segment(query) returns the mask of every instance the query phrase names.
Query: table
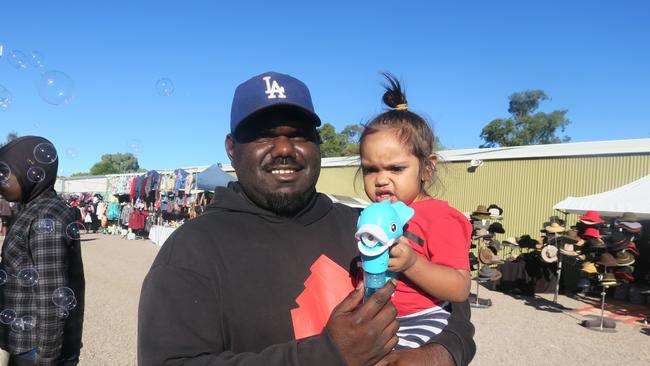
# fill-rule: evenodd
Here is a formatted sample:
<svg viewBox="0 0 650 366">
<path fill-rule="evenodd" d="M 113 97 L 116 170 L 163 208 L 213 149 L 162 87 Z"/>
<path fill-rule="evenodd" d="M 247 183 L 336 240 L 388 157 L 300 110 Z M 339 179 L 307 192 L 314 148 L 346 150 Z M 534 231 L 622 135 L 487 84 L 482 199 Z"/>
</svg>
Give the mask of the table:
<svg viewBox="0 0 650 366">
<path fill-rule="evenodd" d="M 173 232 L 176 229 L 172 227 L 155 225 L 150 228 L 149 234 L 149 239 L 157 245 L 162 246 L 167 239 Z"/>
</svg>

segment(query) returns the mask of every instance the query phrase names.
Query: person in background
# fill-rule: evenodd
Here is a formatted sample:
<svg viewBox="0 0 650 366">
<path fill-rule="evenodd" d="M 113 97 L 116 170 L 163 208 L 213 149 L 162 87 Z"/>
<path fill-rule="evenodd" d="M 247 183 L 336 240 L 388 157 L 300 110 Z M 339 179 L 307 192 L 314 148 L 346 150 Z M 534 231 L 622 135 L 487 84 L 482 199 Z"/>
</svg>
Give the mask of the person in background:
<svg viewBox="0 0 650 366">
<path fill-rule="evenodd" d="M 0 148 L 0 165 L 7 167 L 9 171 L 0 182 L 0 193 L 8 201 L 21 203 L 22 209 L 16 216 L 3 244 L 1 268 L 6 272 L 8 280 L 0 289 L 2 293 L 0 308 L 13 310 L 16 318 L 9 324 L 0 325 L 0 347 L 10 354 L 9 365 L 76 365 L 80 354 L 83 323 L 85 281 L 78 233 L 72 212 L 56 194 L 54 187 L 58 165 L 56 150 L 50 141 L 42 137 L 24 136 L 12 141 Z M 54 303 L 53 298 L 59 299 L 58 306 Z"/>
</svg>

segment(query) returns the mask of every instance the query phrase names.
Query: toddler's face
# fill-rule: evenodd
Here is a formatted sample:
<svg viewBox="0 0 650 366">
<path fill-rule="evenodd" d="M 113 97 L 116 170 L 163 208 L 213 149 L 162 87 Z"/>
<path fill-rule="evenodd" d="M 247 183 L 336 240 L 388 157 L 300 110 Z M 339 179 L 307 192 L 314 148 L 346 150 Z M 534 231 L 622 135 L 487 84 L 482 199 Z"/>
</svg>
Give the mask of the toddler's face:
<svg viewBox="0 0 650 366">
<path fill-rule="evenodd" d="M 422 178 L 420 174 L 419 160 L 397 136 L 395 129 L 382 129 L 365 137 L 360 145 L 361 165 L 365 192 L 374 203 L 388 199 L 392 202 L 400 201 L 409 204 L 423 196 L 421 188 Z"/>
</svg>

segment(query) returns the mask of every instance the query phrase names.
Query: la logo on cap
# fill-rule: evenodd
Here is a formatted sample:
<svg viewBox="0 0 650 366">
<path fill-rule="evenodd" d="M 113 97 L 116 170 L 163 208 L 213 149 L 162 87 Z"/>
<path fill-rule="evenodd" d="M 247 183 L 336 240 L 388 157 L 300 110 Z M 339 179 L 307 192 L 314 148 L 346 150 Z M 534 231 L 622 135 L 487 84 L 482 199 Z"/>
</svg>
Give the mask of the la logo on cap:
<svg viewBox="0 0 650 366">
<path fill-rule="evenodd" d="M 268 94 L 268 99 L 282 98 L 286 98 L 285 91 L 284 87 L 281 87 L 276 80 L 271 81 L 271 76 L 266 76 L 262 78 L 264 79 L 266 83 L 266 89 L 265 93 Z"/>
</svg>

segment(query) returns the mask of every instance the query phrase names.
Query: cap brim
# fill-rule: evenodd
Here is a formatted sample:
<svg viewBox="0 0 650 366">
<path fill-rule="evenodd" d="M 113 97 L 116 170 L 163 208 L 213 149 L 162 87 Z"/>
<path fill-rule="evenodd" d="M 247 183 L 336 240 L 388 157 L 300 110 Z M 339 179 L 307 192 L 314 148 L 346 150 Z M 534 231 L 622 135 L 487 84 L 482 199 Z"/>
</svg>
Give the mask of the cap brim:
<svg viewBox="0 0 650 366">
<path fill-rule="evenodd" d="M 230 131 L 235 132 L 248 124 L 252 120 L 264 115 L 265 114 L 281 110 L 285 110 L 289 113 L 293 113 L 300 117 L 305 119 L 305 122 L 310 123 L 313 127 L 317 127 L 321 125 L 321 121 L 318 115 L 307 109 L 306 109 L 299 105 L 291 103 L 277 103 L 260 108 L 251 113 L 244 118 L 237 124 L 236 131 Z"/>
</svg>

